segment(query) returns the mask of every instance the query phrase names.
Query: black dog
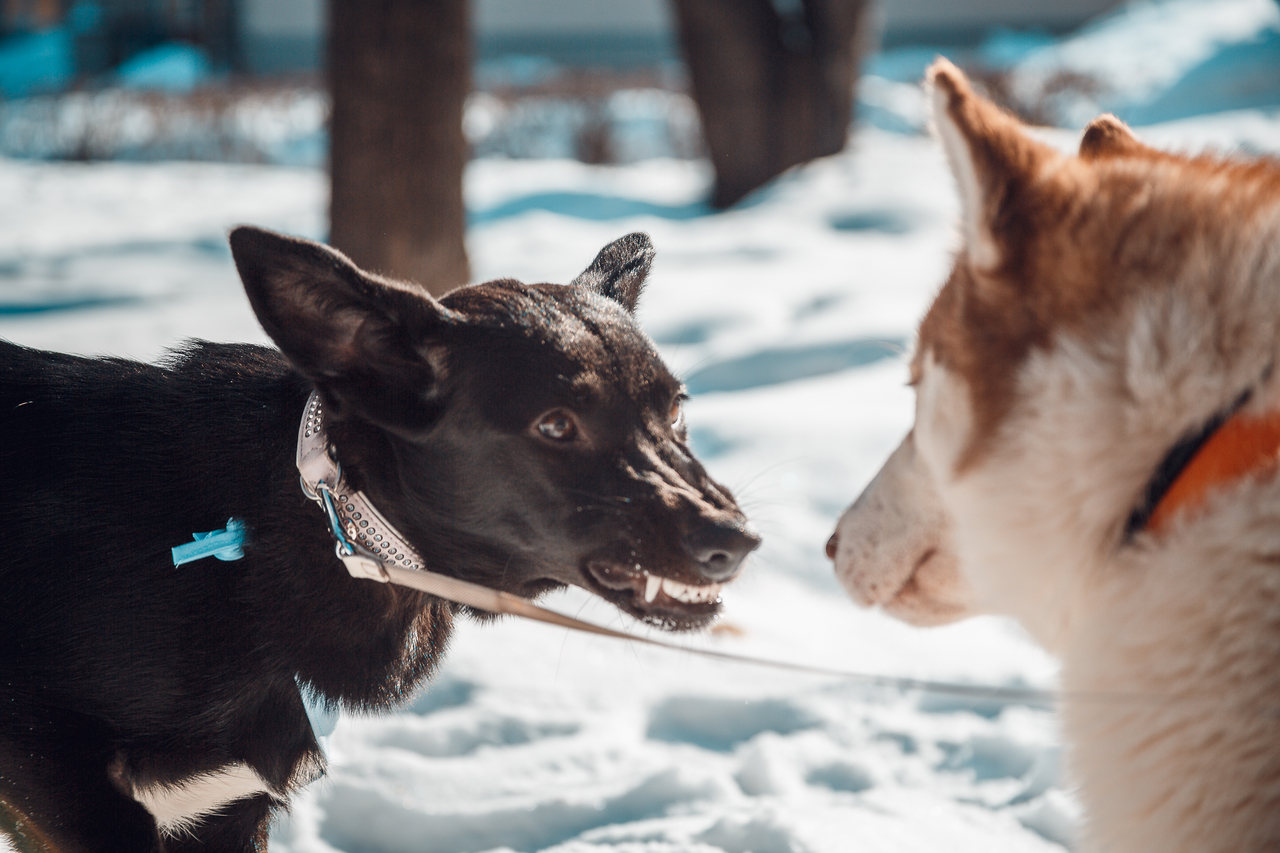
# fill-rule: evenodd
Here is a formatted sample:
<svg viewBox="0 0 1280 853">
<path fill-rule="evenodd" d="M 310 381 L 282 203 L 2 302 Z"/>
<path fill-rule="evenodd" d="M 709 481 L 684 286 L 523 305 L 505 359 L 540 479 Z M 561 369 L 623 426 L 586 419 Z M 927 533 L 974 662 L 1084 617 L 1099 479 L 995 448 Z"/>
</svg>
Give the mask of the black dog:
<svg viewBox="0 0 1280 853">
<path fill-rule="evenodd" d="M 235 261 L 257 317 L 281 349 L 193 342 L 159 366 L 40 352 L 0 342 L 0 508 L 7 532 L 0 572 L 0 822 L 61 851 L 264 850 L 270 814 L 324 767 L 301 694 L 360 710 L 388 709 L 429 676 L 445 649 L 456 607 L 417 592 L 350 576 L 337 558 L 327 515 L 302 493 L 294 458 L 300 422 L 313 389 L 323 405 L 329 447 L 350 486 L 363 492 L 433 570 L 528 597 L 567 584 L 581 585 L 636 616 L 675 630 L 704 625 L 718 610 L 717 590 L 758 543 L 728 492 L 710 480 L 687 448 L 681 410 L 682 390 L 631 317 L 653 255 L 647 237 L 636 234 L 613 243 L 569 286 L 500 281 L 459 289 L 437 302 L 416 289 L 361 272 L 339 253 L 314 243 L 243 227 L 230 235 Z M 176 565 L 170 549 L 233 518 L 248 530 L 242 559 Z"/>
</svg>

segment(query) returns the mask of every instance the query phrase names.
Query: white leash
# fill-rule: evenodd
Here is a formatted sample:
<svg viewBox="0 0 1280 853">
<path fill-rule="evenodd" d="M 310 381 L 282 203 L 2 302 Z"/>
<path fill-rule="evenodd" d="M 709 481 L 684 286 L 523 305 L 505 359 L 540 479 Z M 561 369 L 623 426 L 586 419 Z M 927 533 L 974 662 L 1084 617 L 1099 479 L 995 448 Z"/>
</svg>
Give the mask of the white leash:
<svg viewBox="0 0 1280 853">
<path fill-rule="evenodd" d="M 299 428 L 297 458 L 303 492 L 325 510 L 335 542 L 335 552 L 353 577 L 392 583 L 491 613 L 512 615 L 574 630 L 629 641 L 713 659 L 808 674 L 840 678 L 901 691 L 923 691 L 1013 703 L 1055 704 L 1060 694 L 1049 690 L 975 685 L 861 673 L 690 647 L 607 628 L 543 608 L 521 597 L 427 570 L 420 555 L 380 513 L 363 493 L 350 488 L 343 478 L 340 465 L 332 458 L 323 430 L 323 409 L 317 394 L 312 392 Z"/>
<path fill-rule="evenodd" d="M 975 685 L 879 675 L 795 663 L 685 646 L 672 642 L 633 634 L 589 623 L 539 606 L 524 598 L 432 572 L 388 566 L 390 582 L 458 603 L 497 614 L 507 614 L 583 632 L 634 642 L 712 659 L 794 672 L 840 678 L 903 691 L 923 691 L 1015 703 L 1056 703 L 1059 694 L 1048 690 Z"/>
</svg>

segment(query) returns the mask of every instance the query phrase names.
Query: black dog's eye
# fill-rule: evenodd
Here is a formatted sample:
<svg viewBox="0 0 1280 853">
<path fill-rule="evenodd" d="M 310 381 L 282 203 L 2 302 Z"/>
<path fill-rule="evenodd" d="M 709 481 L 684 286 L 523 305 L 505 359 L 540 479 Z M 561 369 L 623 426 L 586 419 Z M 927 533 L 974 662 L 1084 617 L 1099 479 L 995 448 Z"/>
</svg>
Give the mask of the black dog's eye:
<svg viewBox="0 0 1280 853">
<path fill-rule="evenodd" d="M 547 414 L 538 422 L 537 427 L 539 433 L 546 438 L 557 441 L 570 441 L 577 435 L 577 426 L 572 416 L 566 412 L 558 410 Z"/>
<path fill-rule="evenodd" d="M 684 416 L 683 403 L 686 397 L 682 395 L 676 398 L 672 404 L 669 415 L 671 426 L 674 431 L 679 432 L 684 426 Z"/>
</svg>

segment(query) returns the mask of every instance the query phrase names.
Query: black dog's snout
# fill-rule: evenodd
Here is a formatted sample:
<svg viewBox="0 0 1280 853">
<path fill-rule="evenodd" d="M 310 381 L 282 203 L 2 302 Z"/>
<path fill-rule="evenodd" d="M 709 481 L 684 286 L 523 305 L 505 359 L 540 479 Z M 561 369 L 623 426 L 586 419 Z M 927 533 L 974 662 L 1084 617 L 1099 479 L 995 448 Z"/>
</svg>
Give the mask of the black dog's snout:
<svg viewBox="0 0 1280 853">
<path fill-rule="evenodd" d="M 742 524 L 734 524 L 705 520 L 686 535 L 684 544 L 687 551 L 698 563 L 700 573 L 709 581 L 718 582 L 727 580 L 735 575 L 747 555 L 758 547 L 761 541 L 760 537 Z"/>
</svg>

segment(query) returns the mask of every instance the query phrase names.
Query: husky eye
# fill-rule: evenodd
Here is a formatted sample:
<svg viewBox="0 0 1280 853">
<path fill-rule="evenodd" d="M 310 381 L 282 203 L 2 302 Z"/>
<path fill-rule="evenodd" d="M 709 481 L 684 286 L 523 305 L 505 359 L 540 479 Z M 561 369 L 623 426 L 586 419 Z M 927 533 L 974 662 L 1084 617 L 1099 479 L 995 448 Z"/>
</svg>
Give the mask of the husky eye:
<svg viewBox="0 0 1280 853">
<path fill-rule="evenodd" d="M 561 410 L 557 410 L 544 415 L 537 425 L 537 430 L 543 437 L 556 441 L 570 441 L 577 435 L 577 425 L 571 415 Z"/>
</svg>

